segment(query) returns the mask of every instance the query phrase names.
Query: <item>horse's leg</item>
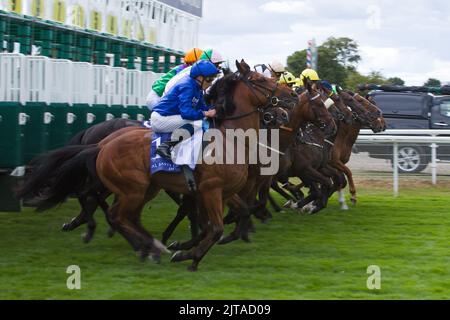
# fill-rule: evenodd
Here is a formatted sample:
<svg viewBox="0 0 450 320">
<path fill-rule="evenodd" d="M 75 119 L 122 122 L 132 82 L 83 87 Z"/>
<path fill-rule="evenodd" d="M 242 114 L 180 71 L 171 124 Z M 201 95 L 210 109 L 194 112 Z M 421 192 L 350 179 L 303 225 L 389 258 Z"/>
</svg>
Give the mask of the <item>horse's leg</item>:
<svg viewBox="0 0 450 320">
<path fill-rule="evenodd" d="M 357 203 L 357 197 L 355 185 L 353 179 L 352 173 L 350 169 L 345 165 L 342 162 L 338 161 L 340 162 L 333 163 L 333 166 L 339 170 L 343 172 L 344 172 L 347 177 L 349 186 L 349 190 L 351 194 L 351 200 L 354 205 Z"/>
<path fill-rule="evenodd" d="M 282 196 L 287 200 L 289 201 L 284 204 L 285 209 L 287 207 L 291 207 L 294 203 L 299 201 L 292 197 L 286 192 L 281 188 L 279 186 L 277 182 L 275 181 L 276 182 L 272 184 L 271 188 Z"/>
<path fill-rule="evenodd" d="M 94 235 L 96 228 L 96 222 L 94 218 L 94 214 L 99 206 L 95 198 L 93 197 L 88 196 L 85 200 L 84 206 L 86 214 L 87 222 L 87 228 L 86 232 L 83 236 L 83 240 L 85 243 L 89 243 L 92 239 Z"/>
<path fill-rule="evenodd" d="M 268 193 L 268 200 L 273 209 L 277 212 L 281 212 L 282 210 L 282 209 L 278 204 L 270 193 Z"/>
<path fill-rule="evenodd" d="M 115 230 L 108 216 L 109 206 L 106 200 L 109 196 L 111 194 L 110 192 L 106 190 L 106 191 L 97 196 L 97 202 L 99 206 L 100 206 L 104 213 L 106 221 L 108 222 L 109 228 L 107 232 L 107 236 L 110 238 L 114 236 L 115 232 Z M 113 204 L 117 203 L 117 196 L 114 196 L 114 199 Z"/>
<path fill-rule="evenodd" d="M 164 232 L 163 234 L 162 243 L 165 244 L 172 234 L 175 229 L 182 220 L 187 216 L 189 218 L 191 226 L 190 225 L 191 233 L 191 239 L 187 243 L 189 244 L 181 244 L 177 242 L 172 243 L 169 247 L 169 249 L 174 250 L 184 250 L 185 247 L 190 245 L 189 242 L 196 238 L 198 234 L 197 209 L 195 198 L 191 196 L 184 196 L 180 207 L 175 218 Z"/>
<path fill-rule="evenodd" d="M 206 193 L 201 192 L 202 199 L 200 207 L 200 215 L 207 215 L 208 223 L 205 228 L 206 233 L 206 237 L 200 242 L 198 246 L 187 252 L 183 252 L 179 251 L 172 256 L 172 261 L 176 262 L 190 259 L 194 260 L 187 270 L 192 271 L 197 271 L 198 265 L 203 258 L 212 246 L 219 240 L 223 233 L 224 228 L 223 223 L 223 207 L 222 190 L 218 189 L 211 190 Z"/>
<path fill-rule="evenodd" d="M 133 228 L 125 224 L 123 216 L 119 216 L 119 213 L 124 214 L 121 212 L 119 212 L 119 209 L 124 206 L 118 201 L 112 205 L 108 211 L 108 219 L 111 223 L 114 229 L 120 233 L 130 244 L 134 250 L 134 251 L 138 252 L 140 248 L 140 242 L 137 238 L 133 231 Z"/>
<path fill-rule="evenodd" d="M 185 208 L 185 204 L 183 202 L 182 205 L 178 208 L 176 216 L 165 230 L 162 235 L 162 243 L 166 245 L 168 240 L 175 230 L 176 228 L 183 219 L 188 215 L 189 211 L 188 210 L 190 209 Z"/>
<path fill-rule="evenodd" d="M 96 222 L 93 216 L 98 206 L 96 199 L 88 195 L 86 196 L 80 196 L 78 199 L 82 209 L 80 213 L 77 217 L 73 218 L 71 222 L 63 225 L 62 230 L 65 231 L 72 231 L 86 223 L 88 224 L 87 228 L 87 232 L 83 236 L 83 241 L 88 244 L 92 239 L 95 232 L 96 226 Z"/>
<path fill-rule="evenodd" d="M 119 197 L 117 205 L 117 209 L 114 216 L 110 219 L 114 226 L 129 242 L 135 250 L 139 252 L 141 260 L 143 261 L 152 253 L 158 257 L 165 248 L 162 244 L 151 236 L 144 228 L 141 224 L 140 219 L 143 206 L 146 202 L 145 194 L 138 194 L 140 193 L 132 194 L 128 193 Z"/>
<path fill-rule="evenodd" d="M 73 231 L 74 230 L 87 222 L 86 218 L 86 213 L 84 208 L 83 201 L 81 197 L 79 197 L 78 200 L 80 204 L 81 208 L 81 212 L 68 223 L 64 223 L 61 230 L 65 232 Z"/>
<path fill-rule="evenodd" d="M 237 222 L 234 230 L 227 236 L 222 239 L 217 243 L 221 245 L 226 244 L 237 240 L 240 238 L 246 242 L 251 242 L 248 236 L 250 215 L 247 204 L 238 196 L 235 196 L 227 202 L 228 206 L 234 211 L 239 213 L 239 218 Z"/>
<path fill-rule="evenodd" d="M 301 190 L 304 186 L 304 184 L 302 183 L 298 185 L 295 185 L 288 182 L 288 183 L 283 186 L 283 188 L 289 191 L 295 199 L 300 200 L 304 198 L 304 195 Z"/>
<path fill-rule="evenodd" d="M 327 190 L 331 189 L 332 185 L 330 179 L 322 174 L 314 168 L 310 166 L 310 167 L 306 168 L 302 176 L 307 177 L 306 179 L 313 182 L 312 185 L 315 185 L 315 183 L 320 183 L 321 187 L 320 188 L 316 187 L 315 190 L 316 196 L 313 201 L 318 200 L 318 204 L 309 206 L 310 202 L 304 201 L 308 207 L 303 209 L 311 213 L 315 213 L 322 209 L 324 204 L 323 202 L 324 193 L 327 197 Z"/>
</svg>

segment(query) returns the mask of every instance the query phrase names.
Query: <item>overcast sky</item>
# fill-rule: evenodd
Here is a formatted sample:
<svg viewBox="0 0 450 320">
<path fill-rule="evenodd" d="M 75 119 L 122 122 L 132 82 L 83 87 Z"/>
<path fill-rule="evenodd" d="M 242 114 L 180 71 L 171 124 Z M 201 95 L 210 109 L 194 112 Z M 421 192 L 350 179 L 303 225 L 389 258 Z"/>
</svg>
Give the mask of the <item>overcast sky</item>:
<svg viewBox="0 0 450 320">
<path fill-rule="evenodd" d="M 259 63 L 267 63 L 275 59 L 285 63 L 288 56 L 294 52 L 306 48 L 308 40 L 314 38 L 319 45 L 329 37 L 350 37 L 358 42 L 362 58 L 358 68 L 360 72 L 366 74 L 373 70 L 380 71 L 387 77 L 397 76 L 405 80 L 409 85 L 421 85 L 430 77 L 437 78 L 445 82 L 450 80 L 450 0 L 402 0 L 398 1 L 378 0 L 336 0 L 332 1 L 322 0 L 287 0 L 281 1 L 259 0 L 204 0 L 203 19 L 200 26 L 199 46 L 203 48 L 211 47 L 217 49 L 230 61 L 245 58 L 252 65 Z"/>
</svg>

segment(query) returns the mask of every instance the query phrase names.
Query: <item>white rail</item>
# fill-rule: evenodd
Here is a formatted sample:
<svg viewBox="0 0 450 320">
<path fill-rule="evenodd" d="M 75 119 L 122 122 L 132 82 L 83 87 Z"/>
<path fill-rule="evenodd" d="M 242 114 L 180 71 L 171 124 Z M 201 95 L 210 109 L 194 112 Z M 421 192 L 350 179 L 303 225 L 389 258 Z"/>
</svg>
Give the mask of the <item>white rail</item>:
<svg viewBox="0 0 450 320">
<path fill-rule="evenodd" d="M 450 144 L 450 137 L 440 137 L 436 135 L 450 135 L 450 130 L 388 130 L 379 134 L 373 134 L 373 132 L 369 130 L 362 130 L 361 133 L 365 133 L 368 135 L 360 134 L 357 140 L 357 143 L 362 144 L 388 144 L 393 146 L 393 182 L 394 196 L 398 196 L 399 192 L 399 170 L 398 166 L 399 162 L 398 153 L 399 149 L 399 145 L 403 145 L 407 143 L 418 144 L 430 144 L 431 152 L 431 159 L 432 181 L 433 185 L 437 185 L 437 149 L 440 144 Z M 404 134 L 411 134 L 409 136 Z"/>
</svg>

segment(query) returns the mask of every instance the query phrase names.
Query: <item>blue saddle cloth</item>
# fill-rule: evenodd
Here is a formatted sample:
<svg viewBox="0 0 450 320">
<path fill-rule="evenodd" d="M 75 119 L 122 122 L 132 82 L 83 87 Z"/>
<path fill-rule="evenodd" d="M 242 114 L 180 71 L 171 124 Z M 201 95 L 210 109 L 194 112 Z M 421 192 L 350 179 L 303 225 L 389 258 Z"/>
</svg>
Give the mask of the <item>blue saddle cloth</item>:
<svg viewBox="0 0 450 320">
<path fill-rule="evenodd" d="M 173 163 L 173 161 L 168 159 L 163 158 L 156 154 L 156 151 L 159 145 L 167 141 L 171 140 L 172 133 L 161 133 L 153 132 L 152 137 L 150 157 L 151 161 L 151 166 L 150 170 L 152 175 L 158 172 L 176 173 L 180 173 L 182 170 L 181 166 Z M 204 133 L 209 129 L 209 122 L 204 120 L 202 125 Z M 151 122 L 147 121 L 143 123 L 143 127 L 151 128 Z"/>
<path fill-rule="evenodd" d="M 173 163 L 171 160 L 163 158 L 156 154 L 156 151 L 160 144 L 170 140 L 171 138 L 171 133 L 157 133 L 153 132 L 152 136 L 151 155 L 150 154 L 151 162 L 151 174 L 154 174 L 158 172 L 179 173 L 181 172 L 181 167 Z"/>
</svg>

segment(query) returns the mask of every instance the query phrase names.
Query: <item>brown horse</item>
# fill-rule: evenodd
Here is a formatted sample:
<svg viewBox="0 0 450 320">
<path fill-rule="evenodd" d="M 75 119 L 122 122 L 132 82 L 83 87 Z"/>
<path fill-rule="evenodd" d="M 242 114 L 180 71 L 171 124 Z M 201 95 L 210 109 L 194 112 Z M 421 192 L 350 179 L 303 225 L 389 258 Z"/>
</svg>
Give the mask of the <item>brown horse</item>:
<svg viewBox="0 0 450 320">
<path fill-rule="evenodd" d="M 158 256 L 167 249 L 145 230 L 140 221 L 140 216 L 144 204 L 153 199 L 162 189 L 181 194 L 191 194 L 182 174 L 159 173 L 150 175 L 150 165 L 151 131 L 144 129 L 126 128 L 97 145 L 69 147 L 70 155 L 64 150 L 49 155 L 59 167 L 54 167 L 52 175 L 46 182 L 38 183 L 31 178 L 23 189 L 41 195 L 42 204 L 41 208 L 55 206 L 75 191 L 90 189 L 92 182 L 99 178 L 103 185 L 117 197 L 117 201 L 108 212 L 109 221 L 129 242 L 134 249 L 144 258 L 152 254 Z M 199 217 L 204 235 L 198 245 L 188 252 L 176 252 L 171 261 L 194 260 L 188 270 L 197 271 L 198 264 L 211 247 L 220 237 L 223 231 L 222 214 L 224 204 L 243 188 L 247 182 L 249 165 L 247 154 L 244 163 L 206 165 L 202 163 L 197 166 L 195 175 L 198 182 Z M 262 114 L 274 109 L 278 109 L 285 104 L 290 106 L 293 101 L 292 91 L 280 87 L 272 80 L 252 71 L 246 62 L 236 63 L 239 73 L 225 78 L 222 83 L 229 83 L 229 90 L 224 94 L 234 101 L 235 108 L 225 110 L 225 116 L 217 126 L 224 138 L 226 129 L 258 130 Z M 227 150 L 227 144 L 220 146 L 224 155 L 229 151 L 236 153 L 236 145 Z M 244 146 L 247 151 L 251 148 L 246 140 Z M 33 186 L 40 186 L 41 190 L 35 190 Z"/>
<path fill-rule="evenodd" d="M 351 108 L 356 112 L 358 120 L 351 126 L 342 123 L 341 133 L 335 142 L 330 163 L 335 168 L 345 173 L 348 180 L 352 203 L 356 205 L 357 199 L 356 188 L 354 183 L 352 171 L 345 165 L 349 162 L 353 146 L 356 141 L 360 131 L 364 126 L 372 129 L 374 133 L 381 132 L 386 130 L 386 123 L 381 111 L 378 107 L 360 95 L 347 90 L 341 92 L 341 95 L 345 97 L 346 101 L 355 101 L 363 107 L 361 108 Z M 339 199 L 342 209 L 349 209 L 345 202 L 345 197 L 341 189 L 339 192 Z"/>
<path fill-rule="evenodd" d="M 326 99 L 317 89 L 314 89 L 311 82 L 307 82 L 305 92 L 299 96 L 299 106 L 289 112 L 289 117 L 290 121 L 287 125 L 280 128 L 280 140 L 279 149 L 275 150 L 280 158 L 289 147 L 295 140 L 296 133 L 300 127 L 308 122 L 315 123 L 320 130 L 327 136 L 333 135 L 336 130 L 336 126 L 324 103 Z M 255 204 L 253 213 L 264 221 L 266 213 L 265 206 L 256 201 L 256 197 L 260 190 L 271 183 L 272 176 L 265 176 L 257 174 L 252 174 L 249 180 L 250 185 L 243 189 L 244 194 L 239 195 L 247 204 L 251 205 Z M 236 228 L 230 235 L 221 240 L 221 245 L 241 238 L 245 239 L 249 230 L 250 218 L 250 213 L 244 215 L 240 212 L 236 210 L 231 210 L 226 218 L 227 224 L 237 220 Z"/>
<path fill-rule="evenodd" d="M 338 107 L 343 111 L 344 117 L 338 121 L 338 130 L 336 135 L 326 140 L 314 126 L 310 126 L 308 130 L 308 137 L 305 142 L 292 146 L 287 155 L 283 160 L 284 169 L 278 175 L 272 186 L 277 191 L 287 199 L 290 206 L 297 202 L 294 207 L 302 208 L 311 202 L 311 205 L 304 208 L 308 212 L 313 213 L 317 212 L 326 206 L 329 196 L 339 189 L 344 188 L 346 183 L 345 179 L 340 172 L 335 169 L 330 161 L 335 156 L 343 149 L 343 142 L 347 141 L 348 132 L 348 128 L 360 128 L 362 124 L 370 125 L 372 119 L 370 112 L 351 95 L 339 89 L 337 96 L 325 88 L 322 88 L 326 94 L 330 96 Z M 297 176 L 304 182 L 297 186 L 290 184 L 288 180 L 289 176 Z M 309 187 L 311 191 L 310 195 L 304 200 L 301 190 L 305 185 Z M 291 197 L 278 187 L 277 181 L 284 183 L 283 187 L 292 193 L 294 198 Z M 333 188 L 327 191 L 330 177 L 333 181 Z M 326 192 L 320 192 L 323 187 Z"/>
</svg>

